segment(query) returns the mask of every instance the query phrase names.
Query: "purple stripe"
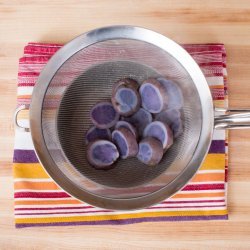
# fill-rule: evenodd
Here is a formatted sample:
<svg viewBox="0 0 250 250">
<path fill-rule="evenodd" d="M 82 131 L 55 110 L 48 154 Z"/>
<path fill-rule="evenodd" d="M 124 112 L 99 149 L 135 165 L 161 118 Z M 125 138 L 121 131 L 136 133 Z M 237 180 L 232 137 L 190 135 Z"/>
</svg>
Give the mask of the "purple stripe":
<svg viewBox="0 0 250 250">
<path fill-rule="evenodd" d="M 225 153 L 225 140 L 213 140 L 210 147 L 209 152 L 210 153 Z"/>
<path fill-rule="evenodd" d="M 15 149 L 14 152 L 13 162 L 18 163 L 37 163 L 38 161 L 38 160 L 34 151 L 35 150 L 21 150 Z M 210 153 L 225 153 L 225 141 L 223 140 L 213 140 L 210 147 L 209 152 Z"/>
<path fill-rule="evenodd" d="M 16 163 L 37 163 L 38 161 L 38 160 L 34 151 L 35 150 L 21 150 L 15 149 L 14 151 L 13 162 Z"/>
<path fill-rule="evenodd" d="M 138 223 L 145 222 L 154 222 L 175 221 L 186 221 L 207 220 L 228 220 L 228 215 L 217 215 L 207 216 L 203 215 L 205 216 L 179 216 L 161 217 L 157 217 L 137 218 L 125 219 L 115 220 L 95 221 L 70 222 L 65 222 L 45 223 L 20 223 L 16 224 L 16 228 L 32 227 L 53 226 L 62 226 L 83 225 L 122 225 Z"/>
<path fill-rule="evenodd" d="M 111 210 L 96 210 L 90 211 L 92 210 L 86 210 L 88 211 L 83 211 L 77 212 L 79 211 L 69 212 L 58 212 L 40 213 L 15 213 L 15 215 L 50 215 L 67 214 L 77 214 L 94 213 L 106 212 L 105 213 L 115 212 Z M 225 203 L 224 205 L 220 205 L 204 206 L 176 206 L 170 207 L 172 206 L 158 207 L 151 207 L 147 208 L 148 210 L 159 209 L 171 208 L 175 209 L 182 208 L 202 208 L 219 207 L 225 207 Z"/>
</svg>

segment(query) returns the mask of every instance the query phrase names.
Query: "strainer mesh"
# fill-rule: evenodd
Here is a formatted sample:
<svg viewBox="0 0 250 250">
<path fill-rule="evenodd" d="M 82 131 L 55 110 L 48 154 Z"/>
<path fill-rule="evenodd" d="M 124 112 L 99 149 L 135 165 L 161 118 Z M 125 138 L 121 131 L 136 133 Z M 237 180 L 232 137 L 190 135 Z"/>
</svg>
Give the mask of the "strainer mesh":
<svg viewBox="0 0 250 250">
<path fill-rule="evenodd" d="M 80 51 L 66 61 L 58 71 L 50 83 L 45 95 L 42 112 L 42 124 L 44 139 L 51 156 L 61 172 L 73 181 L 78 188 L 87 190 L 95 194 L 115 198 L 132 198 L 156 191 L 174 180 L 186 166 L 192 157 L 199 139 L 201 127 L 201 113 L 198 93 L 189 75 L 179 63 L 171 56 L 159 48 L 147 43 L 135 40 L 120 39 L 97 43 Z M 184 106 L 182 111 L 184 126 L 184 133 L 175 141 L 173 146 L 168 150 L 160 164 L 155 167 L 149 167 L 141 163 L 135 158 L 117 161 L 115 169 L 107 171 L 96 170 L 86 162 L 86 148 L 84 140 L 84 136 L 91 123 L 89 117 L 89 111 L 96 102 L 110 99 L 112 86 L 114 82 L 121 78 L 128 77 L 135 79 L 140 83 L 147 78 L 163 76 L 172 80 L 180 87 L 184 97 Z"/>
</svg>

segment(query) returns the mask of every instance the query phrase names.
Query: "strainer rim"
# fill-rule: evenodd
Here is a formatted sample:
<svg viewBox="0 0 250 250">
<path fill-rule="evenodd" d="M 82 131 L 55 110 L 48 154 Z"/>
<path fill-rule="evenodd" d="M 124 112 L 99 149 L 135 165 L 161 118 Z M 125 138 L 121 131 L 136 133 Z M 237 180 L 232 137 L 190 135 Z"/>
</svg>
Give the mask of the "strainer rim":
<svg viewBox="0 0 250 250">
<path fill-rule="evenodd" d="M 99 207 L 117 210 L 127 210 L 143 208 L 159 202 L 173 195 L 185 185 L 194 175 L 203 161 L 208 151 L 211 142 L 213 130 L 214 120 L 213 104 L 211 94 L 206 79 L 198 65 L 190 55 L 179 45 L 170 39 L 156 32 L 144 28 L 126 25 L 110 26 L 97 29 L 85 33 L 77 37 L 66 44 L 58 51 L 52 57 L 42 71 L 34 88 L 30 108 L 30 122 L 31 134 L 35 150 L 39 160 L 48 174 L 65 192 L 80 200 Z M 143 196 L 131 198 L 112 198 L 100 196 L 81 189 L 61 172 L 59 177 L 57 167 L 48 150 L 43 136 L 42 123 L 42 110 L 43 100 L 47 89 L 51 81 L 58 70 L 70 57 L 79 51 L 95 43 L 115 39 L 130 39 L 142 41 L 158 46 L 170 54 L 181 63 L 192 79 L 196 87 L 200 97 L 200 103 L 202 111 L 202 126 L 199 140 L 196 149 L 192 158 L 184 170 L 171 182 L 166 186 L 154 192 Z"/>
</svg>

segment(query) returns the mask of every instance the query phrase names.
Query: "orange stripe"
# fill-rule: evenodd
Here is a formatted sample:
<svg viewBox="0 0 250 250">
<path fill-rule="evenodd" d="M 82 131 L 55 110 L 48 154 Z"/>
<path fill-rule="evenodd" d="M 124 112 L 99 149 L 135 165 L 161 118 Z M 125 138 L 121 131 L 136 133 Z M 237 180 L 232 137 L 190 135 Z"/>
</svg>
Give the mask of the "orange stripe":
<svg viewBox="0 0 250 250">
<path fill-rule="evenodd" d="M 76 200 L 17 200 L 15 201 L 15 205 L 55 205 L 62 204 L 60 205 L 69 204 L 83 204 L 83 203 L 75 199 Z"/>
<path fill-rule="evenodd" d="M 224 89 L 224 84 L 222 85 L 216 85 L 208 86 L 212 89 Z"/>
<path fill-rule="evenodd" d="M 60 99 L 61 97 L 61 95 L 47 95 L 46 98 L 47 100 L 47 98 L 50 99 Z M 31 95 L 18 95 L 17 98 L 20 99 L 31 99 Z"/>
<path fill-rule="evenodd" d="M 42 190 L 62 190 L 53 182 L 35 182 L 23 181 L 21 182 L 15 182 L 14 185 L 15 190 L 24 189 Z"/>
<path fill-rule="evenodd" d="M 22 181 L 18 182 L 15 182 L 14 184 L 15 190 L 24 189 L 43 190 L 61 190 L 61 188 L 57 186 L 54 182 L 50 182 L 46 181 L 40 182 Z M 224 181 L 225 177 L 224 173 L 212 173 L 208 174 L 196 174 L 194 178 L 193 177 L 192 182 L 201 182 L 220 181 Z"/>
<path fill-rule="evenodd" d="M 196 174 L 192 180 L 190 181 L 195 182 L 202 182 L 219 181 L 224 181 L 225 177 L 225 174 L 223 173 L 210 173 L 208 174 Z"/>
<path fill-rule="evenodd" d="M 216 193 L 186 193 L 188 194 L 183 193 L 177 194 L 172 197 L 173 198 L 197 198 L 212 197 L 225 197 L 225 193 L 223 192 L 220 192 Z"/>
</svg>

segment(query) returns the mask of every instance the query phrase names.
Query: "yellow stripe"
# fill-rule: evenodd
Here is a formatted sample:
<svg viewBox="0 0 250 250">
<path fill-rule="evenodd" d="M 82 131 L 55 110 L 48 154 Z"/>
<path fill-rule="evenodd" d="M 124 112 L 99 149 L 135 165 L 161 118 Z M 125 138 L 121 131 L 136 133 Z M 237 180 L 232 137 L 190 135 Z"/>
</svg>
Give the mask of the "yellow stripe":
<svg viewBox="0 0 250 250">
<path fill-rule="evenodd" d="M 223 100 L 214 100 L 213 103 L 216 108 L 225 108 L 225 101 Z"/>
<path fill-rule="evenodd" d="M 200 169 L 201 170 L 224 170 L 225 168 L 225 154 L 208 154 L 205 159 L 205 160 L 202 165 Z"/>
<path fill-rule="evenodd" d="M 50 178 L 45 171 L 41 165 L 42 164 L 36 163 L 14 163 L 14 178 Z"/>
<path fill-rule="evenodd" d="M 18 115 L 18 119 L 29 119 L 29 110 L 27 109 L 23 110 L 21 110 Z"/>
<path fill-rule="evenodd" d="M 29 119 L 29 110 L 27 109 L 23 110 L 21 110 L 18 115 L 18 119 Z M 43 114 L 47 116 L 45 117 L 54 117 L 56 114 L 57 110 L 55 109 L 48 109 L 50 110 L 45 110 L 44 109 Z"/>
<path fill-rule="evenodd" d="M 14 177 L 17 178 L 49 178 L 49 177 L 41 165 L 42 164 L 36 163 L 14 163 Z M 200 169 L 201 170 L 224 170 L 225 166 L 225 154 L 208 154 L 203 164 Z"/>
<path fill-rule="evenodd" d="M 49 217 L 39 218 L 19 218 L 15 219 L 16 224 L 17 223 L 43 223 L 64 222 L 69 222 L 90 221 L 98 221 L 107 220 L 124 219 L 141 218 L 150 217 L 171 216 L 203 216 L 220 215 L 224 215 L 228 214 L 226 209 L 224 210 L 219 210 L 197 211 L 176 211 L 154 212 L 148 212 L 132 214 L 127 214 L 113 215 L 109 214 L 103 215 L 84 216 L 66 217 L 62 217 L 59 215 L 57 215 L 61 217 L 52 217 L 48 218 Z"/>
</svg>

